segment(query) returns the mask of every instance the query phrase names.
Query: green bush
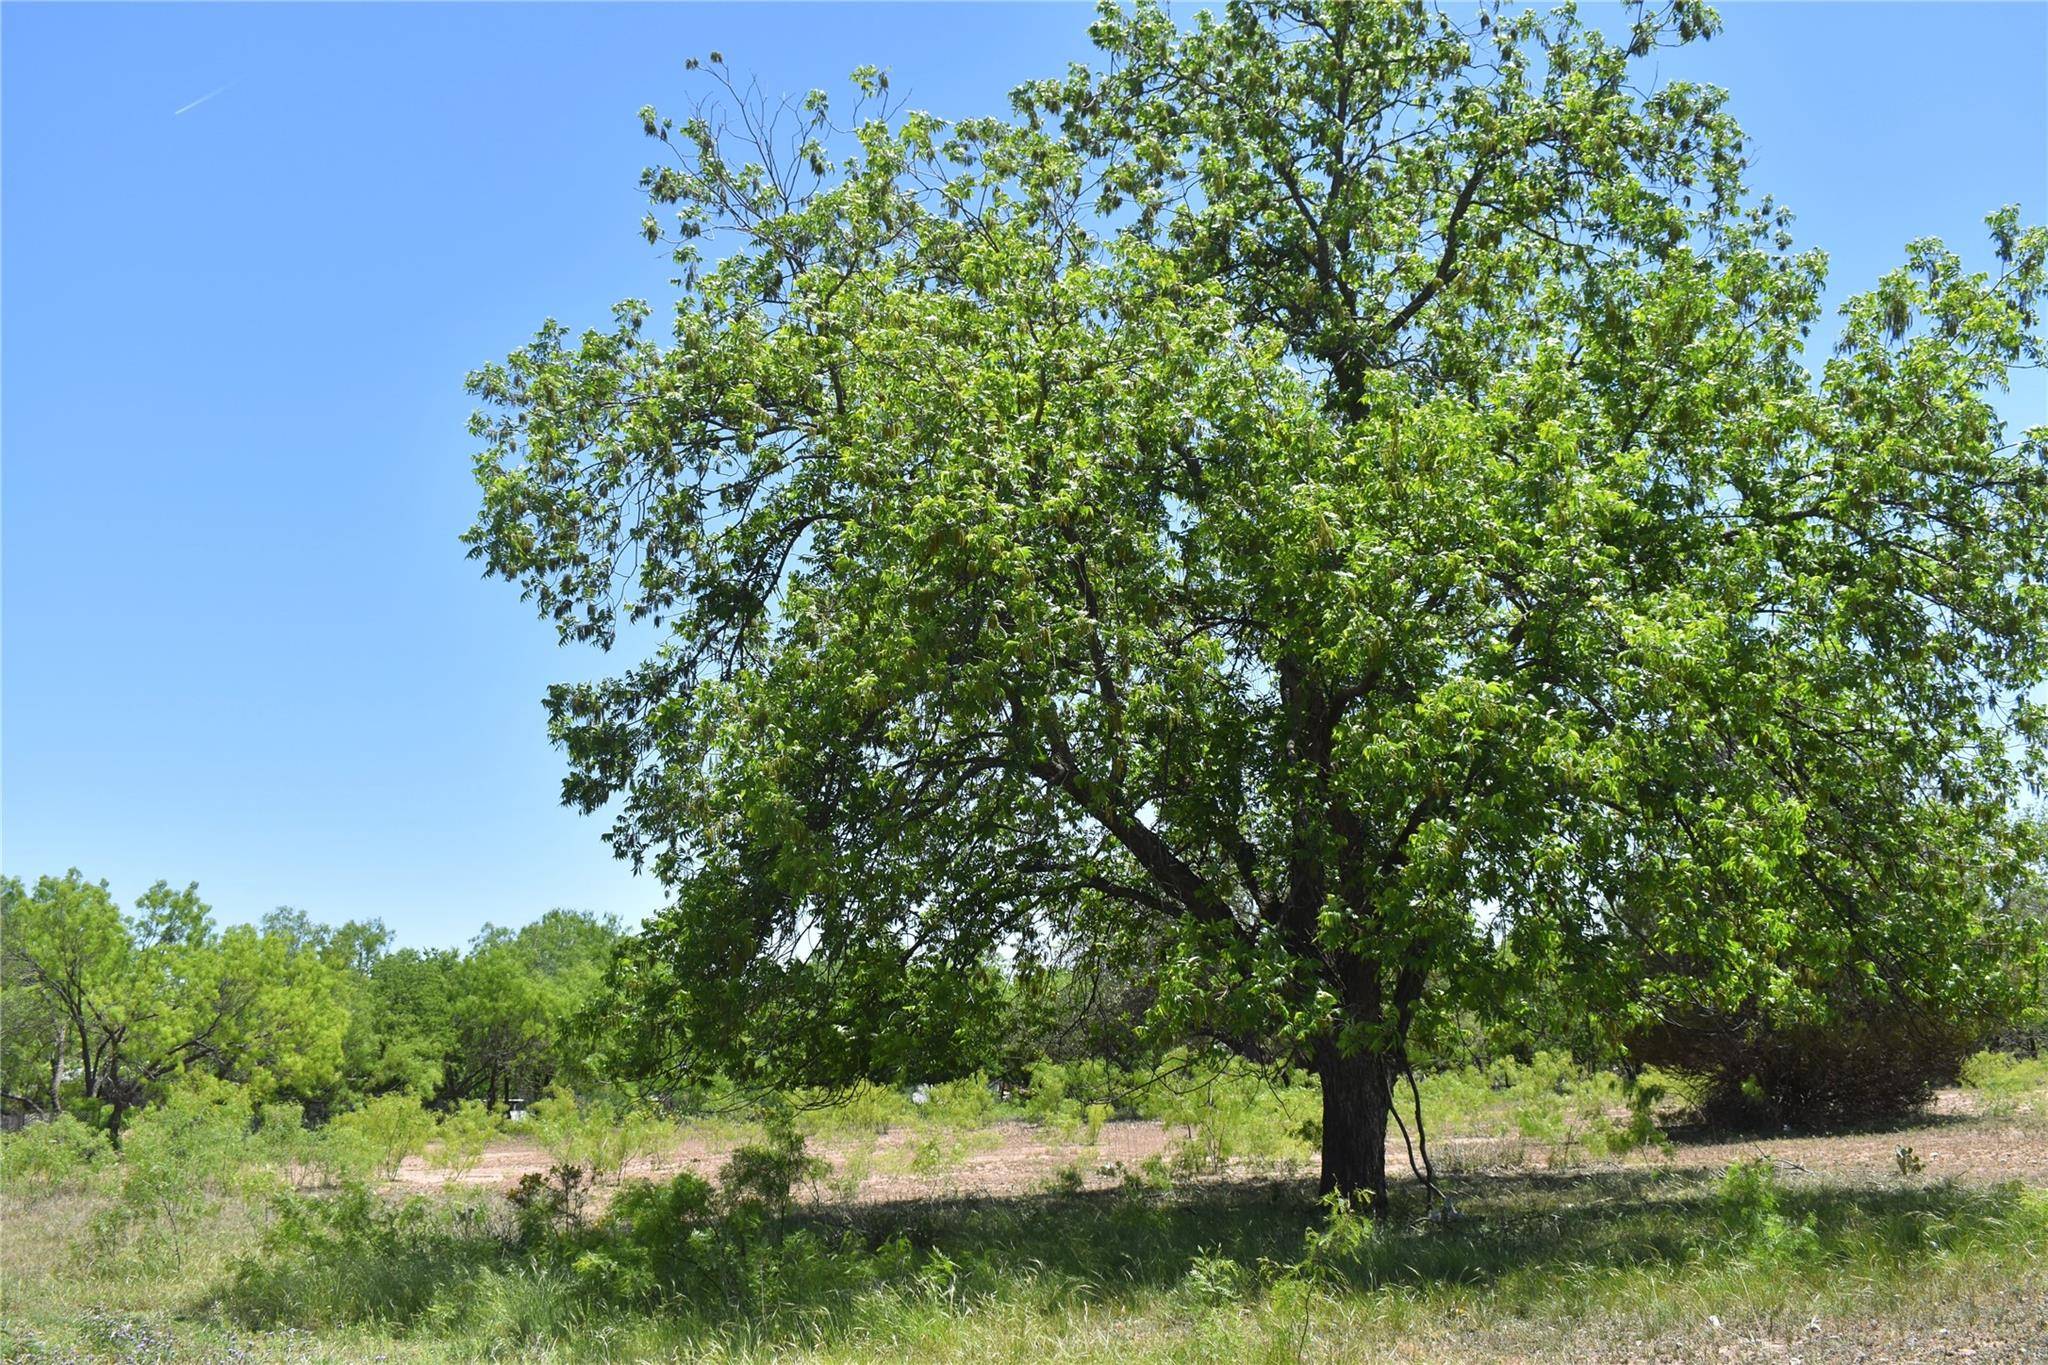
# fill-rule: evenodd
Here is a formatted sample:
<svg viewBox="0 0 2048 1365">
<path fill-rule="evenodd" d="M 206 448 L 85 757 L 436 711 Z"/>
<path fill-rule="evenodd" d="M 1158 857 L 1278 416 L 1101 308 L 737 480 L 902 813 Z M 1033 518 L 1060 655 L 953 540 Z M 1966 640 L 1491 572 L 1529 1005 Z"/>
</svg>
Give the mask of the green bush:
<svg viewBox="0 0 2048 1365">
<path fill-rule="evenodd" d="M 1136 1095 L 1140 1113 L 1179 1133 L 1170 1161 L 1176 1174 L 1186 1176 L 1220 1172 L 1236 1162 L 1257 1166 L 1292 1165 L 1308 1160 L 1315 1152 L 1313 1137 L 1321 1109 L 1320 1090 L 1312 1085 L 1280 1082 L 1255 1067 L 1233 1060 L 1203 1059 L 1192 1064 L 1171 1058 L 1165 1076 Z"/>
<path fill-rule="evenodd" d="M 1992 1028 L 1988 1020 L 1946 1016 L 1912 1006 L 1877 1000 L 1838 1001 L 1836 1015 L 1818 1022 L 1774 1021 L 1750 1010 L 1670 1022 L 1632 1038 L 1629 1050 L 1634 1059 L 1698 1077 L 1700 1110 L 1708 1121 L 1734 1128 L 1835 1125 L 1909 1113 L 1928 1103 L 1937 1087 L 1957 1080 L 1962 1065 Z"/>
<path fill-rule="evenodd" d="M 634 1181 L 626 1185 L 606 1212 L 593 1244 L 577 1252 L 573 1264 L 576 1274 L 596 1296 L 608 1302 L 650 1305 L 666 1295 L 689 1299 L 724 1295 L 731 1287 L 721 1281 L 729 1247 L 718 1222 L 718 1196 L 711 1183 L 687 1172 L 665 1182 Z"/>
<path fill-rule="evenodd" d="M 1418 1076 L 1427 1131 L 1434 1136 L 1479 1136 L 1517 1139 L 1550 1147 L 1554 1160 L 1568 1160 L 1576 1150 L 1612 1155 L 1667 1140 L 1656 1123 L 1656 1109 L 1667 1093 L 1662 1081 L 1629 1082 L 1609 1071 L 1588 1069 L 1563 1051 L 1538 1050 L 1526 1062 L 1507 1056 L 1483 1066 L 1453 1067 Z M 1405 1118 L 1412 1114 L 1409 1088 L 1398 1084 L 1395 1097 Z"/>
<path fill-rule="evenodd" d="M 983 1127 L 995 1117 L 997 1105 L 985 1074 L 977 1072 L 965 1078 L 927 1087 L 925 1103 L 920 1116 L 924 1122 L 962 1128 Z"/>
<path fill-rule="evenodd" d="M 1770 1264 L 1811 1257 L 1821 1249 L 1821 1240 L 1812 1218 L 1793 1219 L 1784 1211 L 1782 1193 L 1773 1162 L 1761 1157 L 1729 1165 L 1716 1191 L 1716 1208 L 1735 1248 L 1753 1258 Z"/>
<path fill-rule="evenodd" d="M 425 1155 L 429 1165 L 453 1178 L 459 1178 L 476 1168 L 489 1144 L 502 1130 L 497 1118 L 482 1101 L 466 1100 L 440 1116 L 434 1130 L 434 1142 Z"/>
<path fill-rule="evenodd" d="M 180 1258 L 193 1230 L 227 1198 L 246 1195 L 275 1186 L 275 1174 L 257 1160 L 259 1150 L 250 1139 L 252 1115 L 248 1096 L 234 1086 L 216 1085 L 172 1090 L 163 1103 L 139 1112 L 128 1128 L 121 1147 L 119 1201 L 102 1215 L 96 1228 L 104 1252 L 125 1244 L 144 1254 L 166 1253 L 174 1261 Z"/>
<path fill-rule="evenodd" d="M 112 1148 L 105 1134 L 69 1114 L 60 1114 L 53 1119 L 28 1124 L 16 1132 L 0 1134 L 0 1183 L 14 1191 L 37 1187 L 54 1189 L 83 1183 L 108 1166 Z"/>
<path fill-rule="evenodd" d="M 721 1169 L 719 1182 L 728 1211 L 751 1211 L 770 1216 L 782 1216 L 792 1206 L 797 1185 L 823 1176 L 829 1168 L 825 1162 L 808 1154 L 805 1140 L 784 1111 L 770 1111 L 766 1119 L 766 1133 L 763 1142 L 734 1149 Z"/>
<path fill-rule="evenodd" d="M 590 1190 L 587 1171 L 581 1166 L 557 1163 L 544 1175 L 533 1171 L 524 1174 L 506 1197 L 513 1209 L 517 1244 L 528 1249 L 545 1245 L 583 1227 Z"/>
<path fill-rule="evenodd" d="M 1043 1126 L 1092 1145 L 1117 1112 L 1160 1121 L 1173 1139 L 1172 1168 L 1182 1176 L 1217 1173 L 1233 1165 L 1285 1168 L 1311 1160 L 1320 1142 L 1321 1089 L 1312 1078 L 1281 1076 L 1237 1059 L 1173 1054 L 1149 1074 L 1118 1073 L 1100 1063 L 1034 1064 L 1024 1112 Z M 1417 1074 L 1428 1136 L 1487 1136 L 1546 1145 L 1557 1161 L 1579 1151 L 1608 1156 L 1667 1140 L 1657 1124 L 1657 1109 L 1669 1090 L 1664 1078 L 1632 1084 L 1612 1072 L 1588 1068 L 1563 1051 L 1539 1050 L 1525 1061 L 1506 1056 L 1487 1065 L 1453 1067 Z M 1413 1136 L 1412 1099 L 1405 1080 L 1396 1086 L 1394 1101 Z"/>
<path fill-rule="evenodd" d="M 1198 1309 L 1212 1309 L 1230 1306 L 1243 1301 L 1256 1285 L 1256 1277 L 1251 1269 L 1237 1261 L 1220 1256 L 1198 1255 L 1192 1261 L 1177 1291 Z"/>
<path fill-rule="evenodd" d="M 599 1100 L 585 1103 L 565 1088 L 557 1087 L 530 1108 L 528 1126 L 534 1138 L 558 1165 L 581 1167 L 595 1180 L 619 1180 L 626 1165 L 637 1157 L 651 1156 L 673 1145 L 676 1137 L 673 1125 L 655 1115 L 625 1106 Z"/>
<path fill-rule="evenodd" d="M 1097 1102 L 1088 1104 L 1085 1108 L 1083 1118 L 1085 1129 L 1085 1142 L 1091 1147 L 1099 1142 L 1102 1130 L 1113 1114 L 1111 1105 Z"/>
<path fill-rule="evenodd" d="M 736 1151 L 717 1188 L 689 1173 L 665 1182 L 628 1181 L 596 1220 L 583 1217 L 587 1185 L 580 1167 L 558 1167 L 546 1177 L 530 1176 L 501 1207 L 510 1217 L 446 1197 L 391 1202 L 357 1186 L 325 1199 L 284 1194 L 257 1250 L 236 1262 L 222 1303 L 236 1319 L 259 1327 L 369 1325 L 400 1332 L 421 1329 L 524 1351 L 537 1342 L 584 1341 L 593 1325 L 631 1310 L 708 1323 L 745 1315 L 765 1329 L 781 1321 L 804 1323 L 891 1284 L 913 1294 L 955 1283 L 959 1269 L 943 1257 L 921 1256 L 901 1237 L 870 1245 L 852 1231 L 834 1236 L 780 1221 L 812 1165 L 792 1124 L 771 1114 L 769 1141 Z"/>
<path fill-rule="evenodd" d="M 802 1125 L 809 1134 L 871 1138 L 914 1120 L 917 1110 L 900 1090 L 862 1081 L 838 1092 L 802 1091 L 791 1094 L 783 1104 L 802 1114 Z"/>
<path fill-rule="evenodd" d="M 418 1321 L 444 1295 L 505 1259 L 505 1249 L 459 1206 L 416 1198 L 393 1204 L 357 1184 L 329 1197 L 282 1196 L 257 1251 L 236 1261 L 223 1303 L 237 1318 L 252 1325 L 320 1328 L 352 1323 L 402 1327 Z"/>
<path fill-rule="evenodd" d="M 412 1094 L 400 1092 L 371 1098 L 358 1109 L 338 1115 L 327 1125 L 331 1129 L 356 1135 L 372 1155 L 373 1169 L 386 1180 L 394 1176 L 405 1158 L 422 1152 L 434 1131 L 434 1119 Z"/>
<path fill-rule="evenodd" d="M 1046 1127 L 1060 1129 L 1071 1127 L 1079 1115 L 1079 1101 L 1069 1098 L 1071 1079 L 1068 1065 L 1041 1060 L 1031 1066 L 1024 1101 L 1025 1112 L 1032 1121 Z"/>
<path fill-rule="evenodd" d="M 302 1188 L 310 1186 L 338 1189 L 364 1183 L 375 1176 L 385 1158 L 383 1149 L 359 1127 L 331 1122 L 321 1128 L 304 1132 L 297 1143 L 298 1153 L 293 1169 L 293 1184 Z"/>
<path fill-rule="evenodd" d="M 303 1107 L 295 1102 L 267 1102 L 257 1108 L 245 1158 L 285 1176 L 295 1188 L 344 1188 L 376 1178 L 391 1178 L 407 1156 L 420 1154 L 435 1129 L 434 1117 L 410 1094 L 399 1093 L 372 1098 L 358 1108 L 338 1114 L 319 1128 L 306 1127 Z"/>
<path fill-rule="evenodd" d="M 324 1183 L 342 1183 L 336 1177 L 367 1178 L 375 1163 L 367 1144 L 361 1144 L 346 1173 L 329 1169 L 336 1164 L 325 1150 L 331 1130 L 307 1128 L 302 1104 L 281 1101 L 261 1104 L 255 1112 L 255 1130 L 251 1143 L 254 1159 L 281 1175 L 296 1189 Z M 348 1140 L 357 1141 L 351 1133 Z"/>
</svg>

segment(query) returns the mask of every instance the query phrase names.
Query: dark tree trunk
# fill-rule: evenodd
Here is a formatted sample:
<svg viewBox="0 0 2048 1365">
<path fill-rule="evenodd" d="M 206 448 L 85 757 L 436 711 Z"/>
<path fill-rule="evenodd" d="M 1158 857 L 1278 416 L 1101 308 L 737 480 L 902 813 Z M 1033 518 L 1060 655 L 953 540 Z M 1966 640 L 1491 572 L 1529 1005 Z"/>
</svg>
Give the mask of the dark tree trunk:
<svg viewBox="0 0 2048 1365">
<path fill-rule="evenodd" d="M 1366 1053 L 1346 1057 L 1338 1055 L 1334 1047 L 1324 1047 L 1316 1062 L 1323 1093 L 1323 1126 L 1319 1193 L 1337 1192 L 1365 1205 L 1376 1219 L 1389 1216 L 1386 1152 L 1389 1082 L 1395 1068 L 1392 1058 Z"/>
<path fill-rule="evenodd" d="M 53 1115 L 62 1112 L 61 1087 L 63 1063 L 68 1041 L 67 1024 L 61 1020 L 57 1026 L 55 1045 L 51 1062 L 49 1087 L 50 1111 Z"/>
</svg>

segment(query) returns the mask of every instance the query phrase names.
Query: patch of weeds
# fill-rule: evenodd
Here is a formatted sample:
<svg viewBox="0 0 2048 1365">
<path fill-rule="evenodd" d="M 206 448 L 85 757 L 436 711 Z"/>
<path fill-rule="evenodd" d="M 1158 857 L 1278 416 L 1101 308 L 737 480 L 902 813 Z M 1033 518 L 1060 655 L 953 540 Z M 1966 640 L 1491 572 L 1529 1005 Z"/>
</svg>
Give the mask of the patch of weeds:
<svg viewBox="0 0 2048 1365">
<path fill-rule="evenodd" d="M 1088 1104 L 1084 1111 L 1085 1144 L 1092 1147 L 1098 1144 L 1104 1127 L 1113 1114 L 1112 1106 L 1098 1102 Z"/>
<path fill-rule="evenodd" d="M 557 1164 L 585 1168 L 594 1183 L 606 1180 L 616 1183 L 631 1160 L 655 1155 L 673 1146 L 677 1135 L 673 1125 L 660 1117 L 631 1106 L 599 1100 L 583 1100 L 559 1085 L 547 1097 L 531 1106 L 529 1124 L 537 1142 L 547 1151 Z"/>
<path fill-rule="evenodd" d="M 917 1133 L 895 1156 L 895 1164 L 910 1173 L 929 1178 L 956 1171 L 965 1166 L 974 1153 L 995 1146 L 997 1141 L 993 1134 L 971 1130 L 937 1127 Z"/>
<path fill-rule="evenodd" d="M 428 1164 L 452 1180 L 460 1179 L 478 1166 L 489 1144 L 503 1129 L 497 1118 L 482 1101 L 465 1100 L 441 1115 L 435 1129 L 435 1142 L 426 1154 Z"/>
<path fill-rule="evenodd" d="M 1042 1188 L 1046 1193 L 1058 1196 L 1072 1196 L 1080 1194 L 1085 1188 L 1085 1177 L 1078 1163 L 1069 1162 L 1055 1170 L 1044 1182 Z"/>
<path fill-rule="evenodd" d="M 402 1092 L 370 1098 L 359 1108 L 338 1115 L 327 1125 L 337 1133 L 355 1133 L 372 1154 L 373 1170 L 387 1180 L 395 1175 L 405 1158 L 422 1152 L 433 1134 L 435 1125 L 433 1116 L 422 1107 L 417 1097 Z"/>
<path fill-rule="evenodd" d="M 843 1201 L 851 1201 L 857 1197 L 872 1172 L 874 1162 L 875 1138 L 870 1135 L 844 1155 L 838 1165 L 825 1179 L 826 1188 L 837 1198 Z"/>
<path fill-rule="evenodd" d="M 1196 1308 L 1215 1308 L 1237 1303 L 1248 1297 L 1257 1285 L 1257 1276 L 1252 1270 L 1235 1260 L 1222 1256 L 1202 1254 L 1192 1260 L 1177 1290 L 1179 1295 Z"/>
<path fill-rule="evenodd" d="M 278 1182 L 273 1172 L 254 1160 L 258 1152 L 249 1140 L 251 1114 L 247 1095 L 232 1086 L 174 1090 L 164 1103 L 141 1113 L 128 1128 L 118 1164 L 118 1198 L 94 1219 L 92 1255 L 108 1259 L 130 1256 L 138 1269 L 161 1270 L 178 1267 L 203 1225 L 230 1199 L 268 1190 Z"/>
</svg>

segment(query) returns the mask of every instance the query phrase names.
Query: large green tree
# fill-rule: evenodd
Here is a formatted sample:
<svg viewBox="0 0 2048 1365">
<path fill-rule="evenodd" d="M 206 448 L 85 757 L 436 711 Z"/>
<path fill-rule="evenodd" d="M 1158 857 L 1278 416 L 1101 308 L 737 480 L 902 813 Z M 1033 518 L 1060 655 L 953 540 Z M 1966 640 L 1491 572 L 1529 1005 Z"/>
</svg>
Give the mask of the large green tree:
<svg viewBox="0 0 2048 1365">
<path fill-rule="evenodd" d="M 558 325 L 475 377 L 483 505 L 469 544 L 571 641 L 632 642 L 640 657 L 614 678 L 549 693 L 574 805 L 618 803 L 610 840 L 674 891 L 621 967 L 648 1067 L 719 1066 L 747 1078 L 829 1080 L 914 1067 L 920 1039 L 976 1012 L 991 955 L 1158 964 L 1152 1026 L 1315 1070 L 1324 1085 L 1324 1185 L 1385 1204 L 1385 1119 L 1415 1031 L 1447 1009 L 1560 986 L 1648 1017 L 1733 998 L 1811 1010 L 1840 972 L 1929 1000 L 1976 991 L 1954 945 L 2017 952 L 1994 908 L 2032 849 L 2009 798 L 2040 771 L 2048 515 L 2041 432 L 2009 434 L 1992 401 L 2012 365 L 2038 363 L 2045 234 L 1997 213 L 1989 272 L 1929 240 L 1845 311 L 1832 357 L 1808 359 L 1826 262 L 1792 247 L 1787 215 L 1745 188 L 1743 138 L 1713 88 L 1651 81 L 1656 46 L 1710 34 L 1713 14 L 1682 0 L 1632 12 L 1619 42 L 1563 13 L 1482 10 L 1467 21 L 1418 6 L 1242 2 L 1178 26 L 1154 3 L 1100 14 L 1101 66 L 1018 90 L 1012 117 L 954 124 L 893 108 L 875 71 L 844 128 L 819 96 L 778 110 L 748 99 L 714 56 L 715 97 L 679 123 L 643 113 L 670 158 L 647 171 L 649 237 L 673 242 L 680 295 L 656 341 L 640 301 L 581 337 Z"/>
</svg>

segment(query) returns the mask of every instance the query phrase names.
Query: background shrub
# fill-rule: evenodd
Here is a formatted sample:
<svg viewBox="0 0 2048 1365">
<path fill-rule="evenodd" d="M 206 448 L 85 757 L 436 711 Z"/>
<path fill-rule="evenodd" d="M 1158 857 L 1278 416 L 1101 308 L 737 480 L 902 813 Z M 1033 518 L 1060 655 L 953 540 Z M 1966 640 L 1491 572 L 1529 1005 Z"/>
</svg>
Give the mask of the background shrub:
<svg viewBox="0 0 2048 1365">
<path fill-rule="evenodd" d="M 251 1139 L 252 1110 L 248 1095 L 238 1087 L 218 1084 L 173 1090 L 162 1104 L 140 1112 L 129 1127 L 120 1150 L 118 1202 L 101 1216 L 97 1228 L 103 1252 L 126 1248 L 149 1256 L 164 1255 L 176 1262 L 197 1226 L 227 1199 L 263 1192 L 277 1180 L 274 1172 L 257 1160 L 258 1149 Z"/>
<path fill-rule="evenodd" d="M 50 1120 L 28 1124 L 18 1131 L 0 1134 L 0 1181 L 11 1190 L 39 1187 L 56 1188 L 80 1184 L 105 1167 L 113 1150 L 105 1134 L 67 1113 Z"/>
<path fill-rule="evenodd" d="M 501 1132 L 501 1125 L 482 1101 L 466 1100 L 440 1116 L 434 1130 L 434 1142 L 426 1154 L 429 1165 L 448 1174 L 452 1178 L 458 1178 L 476 1168 L 492 1139 Z"/>
<path fill-rule="evenodd" d="M 394 1176 L 405 1158 L 422 1152 L 434 1131 L 434 1119 L 413 1095 L 403 1092 L 374 1097 L 359 1108 L 337 1116 L 329 1123 L 329 1128 L 357 1135 L 370 1153 L 374 1170 L 386 1179 Z"/>
<path fill-rule="evenodd" d="M 1696 1094 L 1701 1116 L 1711 1123 L 1728 1127 L 1822 1126 L 1905 1114 L 1927 1103 L 1938 1086 L 1956 1081 L 1963 1063 L 1977 1049 L 1986 1029 L 1981 1021 L 1934 1014 L 1905 1005 L 1859 1003 L 1843 1017 L 1826 1022 L 1774 1023 L 1749 1012 L 1670 1023 L 1637 1036 L 1629 1050 L 1635 1059 L 1688 1074 L 1698 1080 Z"/>
<path fill-rule="evenodd" d="M 530 1108 L 528 1124 L 535 1139 L 558 1165 L 583 1168 L 593 1180 L 620 1178 L 626 1165 L 637 1157 L 652 1156 L 673 1146 L 676 1136 L 674 1125 L 658 1116 L 630 1106 L 600 1099 L 584 1101 L 565 1088 L 557 1087 Z"/>
</svg>

